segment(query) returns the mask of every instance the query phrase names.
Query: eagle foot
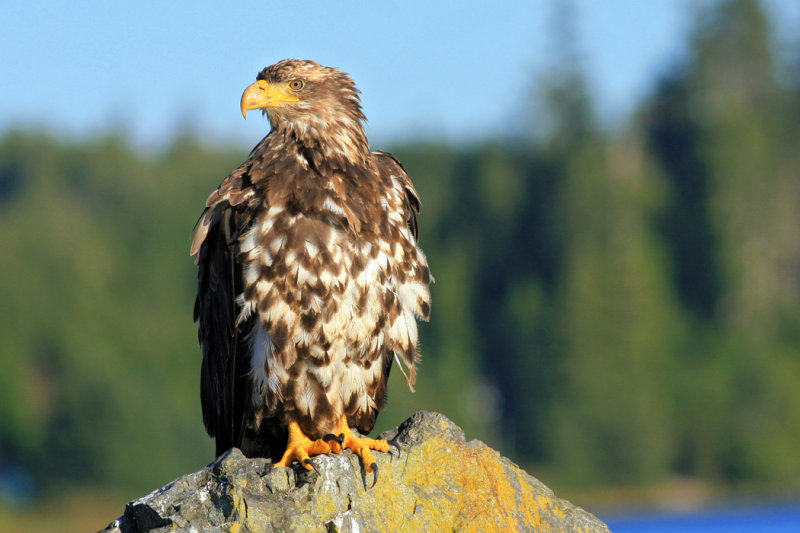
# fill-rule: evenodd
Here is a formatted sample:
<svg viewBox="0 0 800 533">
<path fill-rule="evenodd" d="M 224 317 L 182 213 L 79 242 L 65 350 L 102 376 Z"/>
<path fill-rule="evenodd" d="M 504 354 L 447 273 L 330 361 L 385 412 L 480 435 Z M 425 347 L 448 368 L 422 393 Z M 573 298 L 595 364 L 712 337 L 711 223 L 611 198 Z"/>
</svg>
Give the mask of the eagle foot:
<svg viewBox="0 0 800 533">
<path fill-rule="evenodd" d="M 310 456 L 331 453 L 341 453 L 342 449 L 338 445 L 338 441 L 332 445 L 324 439 L 318 439 L 313 441 L 304 434 L 296 422 L 289 422 L 289 437 L 286 450 L 281 459 L 273 466 L 280 467 L 289 467 L 296 460 L 307 470 L 314 470 L 313 464 L 310 460 Z"/>
<path fill-rule="evenodd" d="M 377 464 L 374 456 L 371 450 L 384 452 L 388 452 L 390 448 L 389 444 L 386 440 L 380 439 L 373 439 L 362 437 L 356 437 L 352 430 L 348 427 L 346 416 L 343 415 L 336 430 L 343 439 L 342 448 L 351 450 L 361 458 L 366 472 L 375 473 L 375 482 L 377 482 Z"/>
</svg>

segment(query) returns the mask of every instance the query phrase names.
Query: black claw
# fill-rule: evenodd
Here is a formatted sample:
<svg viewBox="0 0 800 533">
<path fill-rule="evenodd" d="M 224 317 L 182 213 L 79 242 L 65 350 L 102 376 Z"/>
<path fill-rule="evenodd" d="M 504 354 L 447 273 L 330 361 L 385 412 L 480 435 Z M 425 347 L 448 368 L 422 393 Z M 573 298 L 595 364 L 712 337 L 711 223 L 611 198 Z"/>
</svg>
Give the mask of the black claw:
<svg viewBox="0 0 800 533">
<path fill-rule="evenodd" d="M 333 440 L 337 442 L 341 448 L 344 448 L 344 435 L 343 433 L 337 436 L 338 435 L 330 434 L 330 433 L 321 438 L 323 441 L 327 442 Z"/>
<path fill-rule="evenodd" d="M 312 461 L 308 458 L 307 458 L 303 460 L 303 464 L 311 465 L 314 470 L 317 470 L 316 467 Z"/>
<path fill-rule="evenodd" d="M 371 470 L 373 471 L 374 475 L 374 479 L 371 489 L 372 487 L 373 489 L 377 482 L 378 476 L 378 467 L 376 462 L 371 463 Z"/>
</svg>

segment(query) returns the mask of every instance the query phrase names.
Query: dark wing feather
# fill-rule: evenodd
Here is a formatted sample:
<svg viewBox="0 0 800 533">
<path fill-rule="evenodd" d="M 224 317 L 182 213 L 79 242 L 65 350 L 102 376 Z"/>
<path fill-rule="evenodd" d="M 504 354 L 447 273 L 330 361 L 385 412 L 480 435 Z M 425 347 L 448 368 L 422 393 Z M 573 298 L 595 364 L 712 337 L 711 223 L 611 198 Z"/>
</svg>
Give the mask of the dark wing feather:
<svg viewBox="0 0 800 533">
<path fill-rule="evenodd" d="M 418 194 L 402 163 L 390 153 L 381 151 L 372 152 L 376 155 L 382 171 L 394 176 L 401 182 L 405 194 L 407 221 L 411 233 L 415 240 L 418 240 L 418 227 L 417 216 L 421 207 L 421 202 Z"/>
<path fill-rule="evenodd" d="M 209 226 L 198 256 L 198 291 L 193 318 L 199 323 L 198 335 L 203 353 L 201 372 L 201 399 L 204 423 L 209 435 L 216 438 L 216 456 L 233 447 L 240 447 L 245 426 L 249 417 L 251 386 L 249 376 L 249 356 L 246 337 L 252 324 L 236 325 L 235 297 L 241 290 L 241 266 L 236 262 L 225 231 L 223 221 L 218 221 Z"/>
</svg>

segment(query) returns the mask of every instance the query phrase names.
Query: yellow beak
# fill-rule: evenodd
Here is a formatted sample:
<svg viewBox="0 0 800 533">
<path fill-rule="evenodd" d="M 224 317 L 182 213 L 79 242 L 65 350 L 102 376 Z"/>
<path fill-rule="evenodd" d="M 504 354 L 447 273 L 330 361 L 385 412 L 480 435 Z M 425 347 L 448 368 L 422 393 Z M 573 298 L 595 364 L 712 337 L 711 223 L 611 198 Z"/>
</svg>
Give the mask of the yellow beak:
<svg viewBox="0 0 800 533">
<path fill-rule="evenodd" d="M 275 107 L 283 103 L 298 102 L 299 98 L 288 92 L 286 87 L 272 85 L 263 80 L 259 80 L 247 87 L 242 95 L 240 104 L 242 113 L 245 119 L 247 110 Z"/>
</svg>

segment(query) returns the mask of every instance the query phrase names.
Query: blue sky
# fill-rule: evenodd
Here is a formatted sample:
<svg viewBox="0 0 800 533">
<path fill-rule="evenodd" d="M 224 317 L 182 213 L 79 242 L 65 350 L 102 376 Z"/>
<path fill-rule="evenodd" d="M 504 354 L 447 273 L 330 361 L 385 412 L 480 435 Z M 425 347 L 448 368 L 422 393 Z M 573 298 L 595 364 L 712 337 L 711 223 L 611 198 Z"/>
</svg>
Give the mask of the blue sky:
<svg viewBox="0 0 800 533">
<path fill-rule="evenodd" d="M 211 142 L 223 140 L 253 144 L 266 130 L 267 124 L 255 113 L 245 123 L 238 111 L 239 96 L 261 68 L 285 57 L 309 58 L 350 72 L 361 89 L 373 144 L 422 135 L 460 141 L 497 134 L 519 121 L 552 56 L 552 0 L 477 1 L 389 0 L 321 2 L 298 0 L 213 3 L 180 1 L 70 2 L 5 2 L 0 30 L 0 132 L 15 124 L 40 125 L 64 134 L 89 135 L 120 126 L 127 128 L 138 142 L 157 146 L 170 138 L 179 127 L 192 127 Z M 697 3 L 690 0 L 575 0 L 583 61 L 599 112 L 606 124 L 620 119 L 651 86 L 653 79 L 680 55 L 691 20 L 687 7 Z M 784 35 L 800 25 L 800 1 L 770 0 L 766 2 Z"/>
</svg>

